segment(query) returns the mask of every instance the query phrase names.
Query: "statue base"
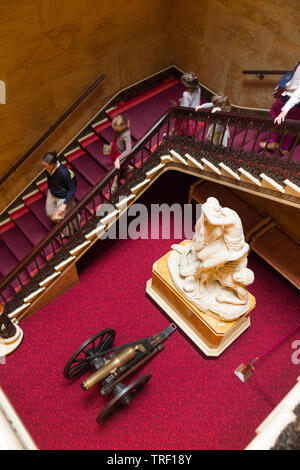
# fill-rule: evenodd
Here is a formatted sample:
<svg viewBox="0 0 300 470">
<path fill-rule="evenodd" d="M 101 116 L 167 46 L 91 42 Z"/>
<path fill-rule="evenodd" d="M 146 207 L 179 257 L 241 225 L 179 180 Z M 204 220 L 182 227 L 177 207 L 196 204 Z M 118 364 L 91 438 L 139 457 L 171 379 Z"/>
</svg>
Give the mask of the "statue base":
<svg viewBox="0 0 300 470">
<path fill-rule="evenodd" d="M 5 357 L 12 353 L 19 346 L 22 341 L 23 337 L 23 332 L 21 328 L 16 324 L 15 323 L 16 330 L 16 334 L 12 337 L 5 339 L 4 339 L 0 337 L 0 359 Z"/>
<path fill-rule="evenodd" d="M 171 253 L 171 251 L 165 255 L 154 263 L 152 273 L 152 278 L 148 280 L 146 290 L 147 293 L 151 298 L 177 325 L 195 344 L 206 356 L 212 356 L 216 357 L 222 354 L 226 348 L 230 346 L 250 325 L 250 312 L 255 308 L 255 298 L 249 292 L 250 300 L 250 305 L 248 311 L 241 317 L 233 321 L 224 321 L 211 316 L 203 312 L 187 299 L 176 287 L 169 272 L 168 265 L 168 258 Z"/>
</svg>

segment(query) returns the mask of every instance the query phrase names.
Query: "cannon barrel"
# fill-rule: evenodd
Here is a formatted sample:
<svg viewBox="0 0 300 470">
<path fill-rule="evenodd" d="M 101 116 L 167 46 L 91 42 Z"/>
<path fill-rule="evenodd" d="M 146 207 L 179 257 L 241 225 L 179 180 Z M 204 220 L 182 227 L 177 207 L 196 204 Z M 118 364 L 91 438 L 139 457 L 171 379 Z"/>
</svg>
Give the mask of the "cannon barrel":
<svg viewBox="0 0 300 470">
<path fill-rule="evenodd" d="M 82 382 L 81 386 L 84 391 L 88 390 L 96 384 L 103 380 L 110 374 L 120 367 L 124 365 L 135 357 L 137 348 L 138 350 L 140 345 L 133 347 L 127 347 L 118 353 L 103 366 L 84 381 Z"/>
</svg>

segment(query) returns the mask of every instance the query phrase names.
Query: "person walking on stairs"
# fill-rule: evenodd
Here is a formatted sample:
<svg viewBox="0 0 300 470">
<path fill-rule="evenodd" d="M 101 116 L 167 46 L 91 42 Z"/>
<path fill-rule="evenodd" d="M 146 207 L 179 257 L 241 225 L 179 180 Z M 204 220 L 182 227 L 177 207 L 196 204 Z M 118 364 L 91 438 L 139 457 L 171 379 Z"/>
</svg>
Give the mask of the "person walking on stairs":
<svg viewBox="0 0 300 470">
<path fill-rule="evenodd" d="M 300 120 L 300 62 L 298 62 L 295 67 L 294 71 L 291 78 L 284 86 L 284 88 L 280 89 L 280 94 L 270 110 L 270 114 L 274 119 L 274 123 L 278 125 L 285 121 L 286 118 L 296 120 Z M 279 149 L 282 155 L 286 155 L 290 150 L 295 138 L 293 135 L 285 135 L 282 140 L 281 136 L 275 132 L 273 132 L 268 142 L 264 141 L 259 144 L 262 149 L 273 150 Z M 280 145 L 280 139 L 282 141 Z"/>
<path fill-rule="evenodd" d="M 115 133 L 115 137 L 112 143 L 111 149 L 110 158 L 114 164 L 114 168 L 120 169 L 121 164 L 131 152 L 132 148 L 130 126 L 130 122 L 128 118 L 120 114 L 114 117 L 112 121 L 112 127 Z M 128 172 L 133 171 L 134 168 L 130 165 L 126 165 L 123 169 L 120 174 L 115 177 L 112 187 L 112 191 L 115 191 L 118 185 L 121 178 L 126 176 Z"/>
<path fill-rule="evenodd" d="M 216 145 L 221 145 L 227 147 L 230 137 L 229 126 L 216 121 L 216 122 L 210 125 L 207 132 L 206 137 L 209 141 L 212 141 Z M 208 102 L 196 107 L 196 111 L 203 109 L 211 109 L 212 113 L 225 111 L 228 112 L 231 110 L 231 105 L 227 97 L 223 95 L 213 95 L 212 102 Z"/>
<path fill-rule="evenodd" d="M 63 220 L 67 213 L 71 211 L 75 206 L 75 195 L 77 184 L 76 177 L 74 173 L 64 165 L 59 162 L 57 157 L 57 153 L 55 152 L 49 152 L 44 155 L 42 163 L 47 172 L 48 188 L 46 203 L 46 211 L 47 215 L 54 223 L 58 223 Z M 71 224 L 71 228 L 67 227 L 63 230 L 62 235 L 64 237 L 68 237 L 77 230 L 78 224 L 73 220 Z"/>
<path fill-rule="evenodd" d="M 181 83 L 184 85 L 186 89 L 183 93 L 182 98 L 179 99 L 179 104 L 181 107 L 196 108 L 200 105 L 201 99 L 201 89 L 198 80 L 197 76 L 192 72 L 188 72 L 183 74 L 181 78 Z M 186 120 L 176 119 L 174 127 L 170 132 L 170 135 L 180 135 L 184 136 L 186 135 L 191 137 L 195 134 L 197 135 L 199 129 L 198 125 L 195 130 L 196 123 L 193 120 L 189 121 Z M 177 106 L 177 104 L 175 101 L 171 104 Z"/>
</svg>

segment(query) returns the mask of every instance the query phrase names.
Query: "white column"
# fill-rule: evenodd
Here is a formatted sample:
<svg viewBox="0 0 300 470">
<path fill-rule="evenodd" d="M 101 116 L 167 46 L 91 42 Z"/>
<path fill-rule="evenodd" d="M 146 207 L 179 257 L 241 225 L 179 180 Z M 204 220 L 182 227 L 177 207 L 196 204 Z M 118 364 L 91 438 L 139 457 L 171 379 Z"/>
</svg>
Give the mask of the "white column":
<svg viewBox="0 0 300 470">
<path fill-rule="evenodd" d="M 0 450 L 38 450 L 34 442 L 26 429 L 9 401 L 0 386 Z"/>
</svg>

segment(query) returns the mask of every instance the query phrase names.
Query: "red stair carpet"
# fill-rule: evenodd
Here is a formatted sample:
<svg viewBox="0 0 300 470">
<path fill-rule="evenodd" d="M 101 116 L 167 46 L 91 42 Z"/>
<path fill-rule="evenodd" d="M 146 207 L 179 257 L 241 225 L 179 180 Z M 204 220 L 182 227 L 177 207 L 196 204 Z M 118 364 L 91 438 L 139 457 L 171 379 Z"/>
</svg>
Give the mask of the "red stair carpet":
<svg viewBox="0 0 300 470">
<path fill-rule="evenodd" d="M 244 384 L 232 372 L 242 362 L 246 363 L 262 353 L 300 322 L 298 293 L 277 272 L 251 253 L 249 263 L 257 278 L 250 290 L 256 297 L 257 306 L 251 315 L 251 327 L 217 359 L 208 359 L 195 349 L 179 331 L 175 331 L 165 345 L 165 349 L 143 367 L 131 380 L 144 372 L 150 372 L 153 377 L 128 408 L 123 409 L 103 424 L 97 424 L 95 419 L 109 399 L 100 395 L 96 387 L 85 393 L 81 388 L 80 379 L 71 384 L 63 378 L 62 371 L 67 361 L 79 346 L 97 331 L 109 327 L 116 330 L 116 346 L 156 333 L 167 327 L 169 322 L 145 296 L 145 283 L 151 276 L 152 263 L 168 251 L 174 240 L 161 239 L 157 240 L 122 240 L 98 242 L 80 262 L 80 283 L 27 320 L 23 322 L 24 340 L 20 348 L 8 358 L 6 365 L 0 365 L 1 384 L 40 449 L 154 449 L 243 449 L 255 436 L 255 429 L 296 382 L 300 367 L 292 363 L 292 342 L 300 337 L 299 330 L 278 348 L 270 353 L 262 364 L 257 366 L 257 373 L 263 381 L 264 389 L 254 376 Z M 194 180 L 185 175 L 169 171 L 145 194 L 144 201 L 160 202 L 186 202 L 189 184 Z M 182 188 L 180 201 L 175 192 L 164 193 L 166 188 Z"/>
</svg>

